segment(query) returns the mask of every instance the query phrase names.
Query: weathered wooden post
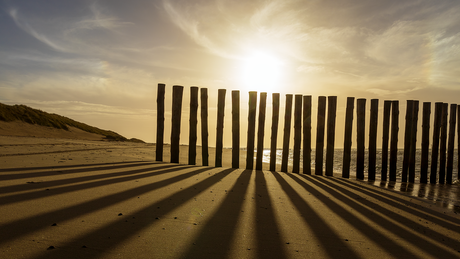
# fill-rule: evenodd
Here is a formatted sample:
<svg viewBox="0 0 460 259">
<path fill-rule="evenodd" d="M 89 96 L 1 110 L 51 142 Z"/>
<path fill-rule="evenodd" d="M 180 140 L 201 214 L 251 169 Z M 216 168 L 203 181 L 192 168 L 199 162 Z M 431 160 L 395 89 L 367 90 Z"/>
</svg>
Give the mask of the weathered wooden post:
<svg viewBox="0 0 460 259">
<path fill-rule="evenodd" d="M 447 138 L 448 116 L 448 103 L 443 103 L 442 112 L 441 130 L 440 149 L 440 158 L 439 177 L 439 181 L 440 185 L 445 183 L 446 165 L 446 160 L 447 142 Z"/>
<path fill-rule="evenodd" d="M 397 165 L 397 154 L 398 150 L 397 145 L 398 141 L 399 121 L 399 101 L 395 100 L 393 101 L 392 102 L 392 108 L 391 129 L 390 154 L 390 171 L 389 173 L 390 177 L 390 181 L 396 181 Z"/>
<path fill-rule="evenodd" d="M 333 176 L 333 164 L 334 156 L 335 134 L 336 115 L 337 105 L 337 96 L 328 96 L 328 102 L 327 100 L 328 105 L 327 126 L 327 135 L 326 154 L 326 158 L 325 175 L 328 176 Z"/>
<path fill-rule="evenodd" d="M 414 184 L 415 180 L 415 174 L 416 154 L 417 133 L 418 116 L 419 108 L 419 101 L 415 100 L 413 103 L 413 108 L 412 123 L 411 144 L 409 162 L 409 182 Z"/>
<path fill-rule="evenodd" d="M 386 100 L 384 102 L 383 116 L 383 120 L 382 153 L 382 160 L 381 177 L 381 181 L 387 181 L 388 169 L 388 153 L 389 147 L 390 125 L 390 117 L 392 101 Z"/>
<path fill-rule="evenodd" d="M 261 92 L 260 95 L 259 109 L 258 132 L 257 148 L 256 163 L 256 170 L 262 170 L 264 146 L 264 137 L 265 117 L 266 105 L 267 93 L 265 92 Z"/>
<path fill-rule="evenodd" d="M 253 170 L 254 158 L 255 127 L 256 115 L 257 93 L 256 91 L 250 91 L 249 93 L 249 97 L 248 124 L 247 146 L 246 166 L 246 169 Z"/>
<path fill-rule="evenodd" d="M 354 101 L 355 97 L 347 97 L 347 102 L 346 111 L 345 122 L 344 145 L 343 156 L 342 177 L 345 178 L 349 178 L 350 172 L 351 153 L 352 139 L 352 129 L 353 121 Z"/>
<path fill-rule="evenodd" d="M 215 167 L 222 167 L 222 163 L 223 141 L 224 118 L 226 88 L 225 89 L 218 89 L 218 108 L 217 119 L 216 140 L 216 150 Z"/>
<path fill-rule="evenodd" d="M 448 150 L 447 162 L 446 183 L 448 184 L 452 184 L 453 163 L 454 159 L 454 141 L 455 137 L 456 117 L 457 105 L 455 104 L 451 104 L 450 109 L 449 131 Z"/>
<path fill-rule="evenodd" d="M 191 87 L 190 90 L 190 109 L 189 130 L 189 165 L 195 165 L 196 163 L 196 152 L 197 132 L 197 120 L 198 98 L 198 92 L 199 88 L 197 87 Z"/>
<path fill-rule="evenodd" d="M 238 90 L 234 90 L 233 92 L 232 90 L 232 168 L 239 168 L 240 144 L 240 93 Z"/>
<path fill-rule="evenodd" d="M 158 84 L 157 103 L 157 126 L 156 147 L 156 161 L 163 161 L 163 155 L 164 133 L 164 116 L 165 108 L 164 110 L 165 88 L 165 84 Z"/>
<path fill-rule="evenodd" d="M 208 166 L 209 164 L 208 139 L 208 99 L 207 88 L 202 88 L 200 89 L 201 95 L 201 125 L 202 147 L 202 165 L 204 166 Z"/>
<path fill-rule="evenodd" d="M 403 164 L 402 173 L 402 182 L 407 182 L 409 165 L 409 161 L 411 142 L 412 125 L 413 105 L 413 100 L 407 100 L 406 111 L 406 116 L 405 118 L 406 122 L 405 127 L 404 148 Z"/>
<path fill-rule="evenodd" d="M 270 171 L 276 171 L 276 163 L 277 141 L 278 125 L 279 121 L 279 108 L 280 94 L 278 93 L 273 93 L 272 96 L 273 107 L 272 116 L 271 138 L 270 157 Z"/>
<path fill-rule="evenodd" d="M 282 157 L 281 172 L 287 172 L 288 168 L 289 147 L 290 137 L 291 124 L 292 108 L 292 103 L 293 95 L 291 94 L 286 94 L 285 116 L 284 132 L 283 143 Z"/>
<path fill-rule="evenodd" d="M 356 174 L 356 178 L 362 180 L 364 179 L 364 172 L 365 150 L 365 117 L 366 99 L 360 98 L 361 99 L 357 99 L 357 157 Z"/>
<path fill-rule="evenodd" d="M 302 142 L 301 144 L 302 122 L 302 95 L 295 95 L 294 114 L 294 142 L 293 163 L 293 173 L 299 173 L 300 171 L 300 153 Z"/>
<path fill-rule="evenodd" d="M 376 169 L 376 160 L 377 140 L 377 136 L 378 114 L 378 104 L 379 100 L 377 99 L 371 99 L 370 117 L 369 132 L 369 149 L 368 154 L 369 152 L 368 159 L 368 180 L 371 181 L 375 181 Z"/>
<path fill-rule="evenodd" d="M 311 117 L 312 99 L 311 95 L 307 95 L 309 96 L 303 96 L 303 173 L 306 174 L 311 175 Z"/>
<path fill-rule="evenodd" d="M 422 131 L 421 156 L 421 164 L 420 179 L 420 183 L 427 183 L 428 171 L 429 148 L 429 139 L 430 121 L 431 107 L 431 103 L 429 102 L 424 102 L 423 105 Z"/>
<path fill-rule="evenodd" d="M 433 128 L 433 139 L 432 143 L 431 162 L 430 183 L 436 184 L 437 180 L 437 171 L 438 159 L 439 151 L 440 131 L 441 125 L 442 109 L 443 103 L 441 102 L 436 102 L 435 105 L 435 110 Z"/>
<path fill-rule="evenodd" d="M 180 134 L 181 114 L 182 101 L 183 93 L 183 86 L 175 85 L 173 87 L 172 116 L 171 133 L 171 163 L 179 163 Z"/>
<path fill-rule="evenodd" d="M 324 96 L 319 96 L 318 99 L 318 104 L 317 127 L 316 147 L 315 154 L 315 175 L 322 175 L 323 173 L 323 159 L 324 139 L 325 123 L 326 101 L 326 97 Z"/>
</svg>

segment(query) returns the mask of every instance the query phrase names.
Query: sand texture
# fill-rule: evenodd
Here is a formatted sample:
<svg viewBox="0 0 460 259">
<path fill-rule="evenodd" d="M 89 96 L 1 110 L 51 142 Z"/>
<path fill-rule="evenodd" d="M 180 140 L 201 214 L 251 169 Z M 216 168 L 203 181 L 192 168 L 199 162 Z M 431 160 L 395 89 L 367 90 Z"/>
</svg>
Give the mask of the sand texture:
<svg viewBox="0 0 460 259">
<path fill-rule="evenodd" d="M 0 258 L 244 258 L 460 258 L 460 217 L 455 212 L 421 199 L 411 197 L 356 181 L 337 178 L 262 171 L 182 165 L 154 161 L 154 145 L 145 144 L 44 138 L 8 137 L 1 136 L 0 143 Z M 186 153 L 182 152 L 181 161 L 187 161 Z"/>
</svg>

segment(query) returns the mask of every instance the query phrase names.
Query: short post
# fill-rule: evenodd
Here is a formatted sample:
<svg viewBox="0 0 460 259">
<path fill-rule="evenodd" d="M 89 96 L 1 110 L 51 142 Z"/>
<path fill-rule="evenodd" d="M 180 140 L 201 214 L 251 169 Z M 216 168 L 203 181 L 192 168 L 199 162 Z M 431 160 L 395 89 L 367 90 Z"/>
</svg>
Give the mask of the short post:
<svg viewBox="0 0 460 259">
<path fill-rule="evenodd" d="M 432 143 L 431 162 L 430 183 L 435 184 L 437 181 L 437 170 L 439 150 L 440 133 L 442 113 L 442 109 L 443 103 L 441 102 L 436 102 L 435 105 L 435 110 L 433 128 L 433 139 Z"/>
<path fill-rule="evenodd" d="M 276 163 L 277 141 L 278 125 L 279 121 L 279 108 L 280 94 L 278 93 L 273 93 L 272 96 L 273 107 L 272 108 L 272 119 L 271 136 L 270 157 L 270 171 L 276 171 Z"/>
<path fill-rule="evenodd" d="M 247 148 L 246 165 L 246 169 L 253 170 L 254 158 L 255 127 L 256 115 L 257 93 L 256 91 L 250 91 L 249 94 L 249 100 L 248 123 Z"/>
<path fill-rule="evenodd" d="M 196 163 L 196 152 L 197 132 L 197 120 L 198 98 L 198 92 L 199 88 L 197 87 L 191 87 L 190 90 L 190 109 L 189 130 L 189 165 L 195 165 Z"/>
<path fill-rule="evenodd" d="M 292 110 L 292 103 L 293 95 L 291 94 L 286 94 L 285 116 L 284 135 L 283 140 L 282 161 L 281 168 L 281 172 L 287 172 L 288 168 L 289 147 L 290 137 L 291 122 Z"/>
<path fill-rule="evenodd" d="M 450 109 L 449 130 L 448 150 L 447 161 L 446 182 L 448 184 L 452 184 L 452 180 L 454 155 L 454 141 L 455 137 L 456 117 L 457 105 L 455 104 L 451 104 Z"/>
<path fill-rule="evenodd" d="M 294 142 L 293 163 L 293 173 L 299 173 L 300 171 L 300 154 L 301 144 L 302 122 L 302 95 L 295 95 L 294 114 Z"/>
<path fill-rule="evenodd" d="M 328 106 L 327 113 L 328 111 L 327 124 L 327 135 L 326 154 L 326 158 L 325 175 L 328 176 L 333 176 L 333 166 L 334 156 L 335 134 L 336 115 L 337 105 L 337 96 L 328 96 Z"/>
<path fill-rule="evenodd" d="M 234 90 L 233 92 L 232 90 L 232 168 L 239 168 L 240 145 L 240 93 L 238 90 Z"/>
<path fill-rule="evenodd" d="M 256 162 L 256 170 L 262 170 L 262 166 L 264 147 L 264 135 L 265 119 L 266 105 L 267 93 L 265 92 L 261 92 L 260 95 L 259 110 L 258 131 L 257 149 Z"/>
<path fill-rule="evenodd" d="M 384 102 L 383 116 L 383 120 L 382 153 L 382 160 L 381 177 L 381 181 L 387 181 L 388 169 L 388 153 L 389 147 L 390 125 L 390 117 L 392 101 L 386 100 Z"/>
<path fill-rule="evenodd" d="M 171 163 L 179 163 L 180 136 L 181 113 L 182 102 L 183 92 L 183 86 L 174 85 L 173 88 L 172 114 L 171 135 Z"/>
<path fill-rule="evenodd" d="M 208 166 L 209 164 L 208 140 L 208 99 L 207 88 L 202 88 L 200 89 L 201 95 L 201 126 L 202 148 L 202 165 L 204 166 Z"/>
<path fill-rule="evenodd" d="M 342 176 L 344 178 L 349 178 L 350 172 L 351 153 L 352 139 L 353 114 L 354 108 L 354 102 L 355 98 L 353 97 L 347 97 L 347 102 L 346 111 L 345 122 L 344 145 L 343 157 Z"/>
<path fill-rule="evenodd" d="M 440 149 L 440 156 L 439 177 L 439 181 L 440 185 L 445 183 L 446 167 L 446 160 L 447 142 L 447 138 L 448 116 L 448 103 L 443 103 L 442 112 L 441 130 Z"/>
<path fill-rule="evenodd" d="M 366 99 L 365 99 L 359 98 L 361 99 L 357 99 L 357 157 L 356 174 L 356 178 L 362 180 L 364 179 L 364 171 L 365 149 L 365 117 Z"/>
<path fill-rule="evenodd" d="M 406 111 L 406 116 L 405 118 L 406 122 L 405 127 L 404 148 L 403 164 L 402 173 L 402 182 L 407 182 L 409 165 L 410 150 L 411 144 L 412 123 L 413 107 L 413 100 L 407 100 Z"/>
<path fill-rule="evenodd" d="M 326 97 L 324 96 L 319 96 L 318 99 L 318 104 L 317 127 L 316 147 L 315 154 L 315 175 L 322 175 L 323 173 L 323 159 L 324 139 L 325 123 L 326 101 Z"/>
<path fill-rule="evenodd" d="M 396 181 L 397 165 L 397 154 L 398 150 L 397 145 L 398 141 L 399 123 L 399 101 L 395 100 L 393 101 L 392 102 L 392 108 L 391 129 L 390 154 L 390 171 L 389 173 L 390 177 L 390 181 Z"/>
<path fill-rule="evenodd" d="M 377 99 L 371 99 L 369 130 L 369 149 L 368 154 L 369 152 L 368 158 L 369 156 L 368 163 L 368 180 L 371 181 L 375 181 L 376 169 L 376 158 L 377 136 L 378 114 L 378 104 L 379 100 Z"/>
<path fill-rule="evenodd" d="M 416 154 L 417 133 L 418 116 L 419 110 L 419 101 L 415 100 L 413 103 L 412 127 L 411 132 L 412 130 L 411 137 L 411 144 L 409 162 L 409 182 L 414 184 L 415 180 L 415 174 Z"/>
<path fill-rule="evenodd" d="M 303 152 L 303 173 L 306 174 L 311 175 L 311 117 L 312 99 L 311 95 L 310 95 L 303 96 Z"/>
<path fill-rule="evenodd" d="M 429 102 L 424 102 L 423 105 L 422 129 L 422 133 L 421 154 L 421 164 L 420 179 L 420 183 L 427 183 L 428 171 L 429 148 L 429 139 L 430 121 L 431 107 L 431 103 Z"/>
<path fill-rule="evenodd" d="M 164 106 L 165 94 L 165 84 L 158 84 L 157 103 L 157 126 L 156 147 L 156 161 L 163 161 L 163 156 L 164 134 L 164 114 L 165 110 Z"/>
<path fill-rule="evenodd" d="M 226 88 L 225 89 L 218 89 L 218 108 L 217 119 L 216 140 L 216 150 L 215 167 L 222 167 L 222 163 L 223 141 L 224 118 Z"/>
</svg>

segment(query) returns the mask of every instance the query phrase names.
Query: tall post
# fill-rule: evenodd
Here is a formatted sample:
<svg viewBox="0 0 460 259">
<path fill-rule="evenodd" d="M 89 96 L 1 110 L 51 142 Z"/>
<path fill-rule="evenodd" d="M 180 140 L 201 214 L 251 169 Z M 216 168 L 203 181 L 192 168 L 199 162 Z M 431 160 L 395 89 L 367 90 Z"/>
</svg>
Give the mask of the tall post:
<svg viewBox="0 0 460 259">
<path fill-rule="evenodd" d="M 295 95 L 294 114 L 294 142 L 293 163 L 293 173 L 299 173 L 300 171 L 300 152 L 301 146 L 302 122 L 302 95 Z"/>
<path fill-rule="evenodd" d="M 257 93 L 256 91 L 250 91 L 249 94 L 249 100 L 248 123 L 247 148 L 246 165 L 246 169 L 253 170 L 254 158 L 254 147 L 255 129 L 256 115 Z"/>
<path fill-rule="evenodd" d="M 427 183 L 428 171 L 429 148 L 429 139 L 430 121 L 431 107 L 431 103 L 429 102 L 424 102 L 423 105 L 422 129 L 422 133 L 421 154 L 421 162 L 420 179 L 420 183 Z"/>
<path fill-rule="evenodd" d="M 238 90 L 234 90 L 233 92 L 232 90 L 232 168 L 239 168 L 240 145 L 240 93 Z"/>
<path fill-rule="evenodd" d="M 311 95 L 307 95 L 309 96 L 303 96 L 303 152 L 303 173 L 306 174 L 311 175 L 311 117 L 312 99 Z"/>
<path fill-rule="evenodd" d="M 181 114 L 182 101 L 183 93 L 183 86 L 174 85 L 173 88 L 172 114 L 171 135 L 171 163 L 179 163 L 180 134 Z"/>
<path fill-rule="evenodd" d="M 354 102 L 355 98 L 353 97 L 347 97 L 347 101 L 345 121 L 344 144 L 343 158 L 342 175 L 343 178 L 349 178 L 350 172 L 351 153 L 352 139 L 353 114 L 354 110 Z"/>
<path fill-rule="evenodd" d="M 459 125 L 458 124 L 457 131 L 457 159 L 459 159 L 460 157 L 460 105 L 458 105 L 457 108 L 457 121 Z M 458 162 L 457 165 L 457 180 L 460 180 L 460 162 Z"/>
<path fill-rule="evenodd" d="M 455 137 L 456 117 L 457 105 L 455 104 L 451 104 L 450 109 L 449 131 L 448 150 L 447 162 L 446 183 L 448 184 L 452 184 L 453 163 L 454 159 L 454 141 Z"/>
<path fill-rule="evenodd" d="M 163 161 L 163 155 L 164 133 L 164 114 L 165 110 L 164 106 L 165 94 L 165 84 L 158 84 L 157 103 L 157 126 L 156 147 L 156 161 Z"/>
<path fill-rule="evenodd" d="M 376 169 L 376 164 L 377 136 L 378 114 L 378 104 L 379 100 L 377 99 L 371 99 L 370 115 L 369 130 L 369 149 L 368 154 L 369 152 L 368 158 L 369 156 L 368 163 L 368 180 L 371 181 L 375 181 Z"/>
<path fill-rule="evenodd" d="M 262 170 L 262 166 L 264 147 L 264 135 L 265 119 L 266 105 L 267 93 L 265 92 L 261 92 L 260 95 L 259 109 L 258 132 L 257 148 L 256 163 L 256 170 Z"/>
<path fill-rule="evenodd" d="M 325 172 L 326 176 L 333 176 L 333 166 L 334 156 L 335 134 L 336 115 L 337 103 L 337 96 L 328 96 L 328 100 L 327 102 L 328 106 L 327 113 L 328 111 L 327 120 L 327 133 L 326 156 L 326 161 Z"/>
<path fill-rule="evenodd" d="M 319 96 L 318 99 L 318 104 L 317 127 L 316 147 L 315 154 L 315 175 L 322 175 L 323 173 L 323 159 L 324 139 L 325 123 L 326 101 L 326 97 L 324 96 Z"/>
<path fill-rule="evenodd" d="M 279 108 L 280 94 L 278 93 L 273 93 L 272 96 L 273 107 L 272 116 L 271 138 L 270 157 L 270 171 L 276 171 L 276 163 L 277 141 L 278 128 L 279 118 Z"/>
<path fill-rule="evenodd" d="M 413 103 L 413 108 L 411 136 L 411 144 L 409 162 L 409 182 L 414 184 L 415 180 L 415 174 L 416 154 L 417 133 L 418 116 L 419 108 L 419 101 L 415 100 Z"/>
<path fill-rule="evenodd" d="M 281 172 L 287 172 L 288 168 L 289 147 L 290 137 L 291 122 L 292 110 L 292 103 L 293 95 L 291 94 L 286 94 L 285 116 L 284 132 L 283 141 L 282 159 L 281 168 Z"/>
<path fill-rule="evenodd" d="M 402 173 L 402 182 L 407 182 L 409 165 L 410 150 L 411 144 L 412 121 L 413 109 L 413 100 L 407 100 L 406 111 L 406 116 L 405 118 L 406 122 L 405 127 L 404 148 L 403 164 Z"/>
<path fill-rule="evenodd" d="M 190 90 L 190 109 L 189 130 L 189 165 L 195 165 L 196 163 L 196 152 L 197 132 L 197 120 L 198 98 L 198 92 L 199 88 L 197 87 L 191 87 Z"/>
<path fill-rule="evenodd" d="M 439 149 L 440 133 L 441 123 L 442 113 L 442 109 L 443 103 L 441 102 L 436 102 L 435 105 L 435 110 L 433 128 L 433 139 L 432 143 L 431 162 L 430 183 L 436 184 L 437 180 L 437 169 L 438 161 Z"/>
<path fill-rule="evenodd" d="M 200 89 L 201 95 L 201 126 L 202 148 L 202 165 L 204 166 L 208 166 L 209 164 L 208 140 L 208 99 L 207 88 L 202 88 Z"/>
<path fill-rule="evenodd" d="M 361 99 L 357 99 L 357 157 L 356 174 L 356 178 L 362 180 L 364 179 L 364 171 L 365 149 L 365 115 L 366 99 L 365 99 L 359 98 Z"/>
<path fill-rule="evenodd" d="M 381 177 L 381 181 L 387 181 L 388 169 L 388 153 L 389 147 L 390 125 L 390 117 L 392 101 L 386 100 L 384 101 L 383 118 L 383 124 L 382 145 L 382 158 Z"/>
<path fill-rule="evenodd" d="M 216 139 L 216 150 L 215 167 L 222 167 L 222 163 L 223 141 L 224 118 L 226 88 L 225 89 L 218 89 L 218 108 L 217 118 Z"/>
<path fill-rule="evenodd" d="M 442 112 L 441 130 L 440 151 L 440 156 L 439 177 L 439 181 L 440 185 L 445 183 L 446 165 L 446 160 L 447 142 L 447 138 L 448 116 L 448 103 L 443 103 Z"/>
<path fill-rule="evenodd" d="M 399 101 L 395 100 L 393 101 L 392 102 L 392 108 L 391 129 L 390 154 L 390 171 L 389 173 L 390 177 L 390 181 L 396 181 L 397 165 L 397 156 L 398 150 L 397 145 L 398 141 L 399 123 Z"/>
</svg>

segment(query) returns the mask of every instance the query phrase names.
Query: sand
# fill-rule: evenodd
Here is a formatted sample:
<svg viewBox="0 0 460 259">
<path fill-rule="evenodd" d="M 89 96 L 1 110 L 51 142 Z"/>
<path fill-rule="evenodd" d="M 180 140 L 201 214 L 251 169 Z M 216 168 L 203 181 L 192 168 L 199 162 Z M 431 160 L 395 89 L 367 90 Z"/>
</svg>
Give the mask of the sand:
<svg viewBox="0 0 460 259">
<path fill-rule="evenodd" d="M 154 161 L 155 146 L 151 144 L 125 143 L 76 139 L 0 136 L 0 258 L 460 258 L 460 217 L 455 211 L 444 208 L 426 200 L 406 196 L 357 181 L 337 178 L 228 168 L 232 162 L 225 159 L 223 168 L 181 165 Z M 181 163 L 187 163 L 187 153 L 181 151 Z M 167 147 L 164 161 L 169 161 Z"/>
</svg>

